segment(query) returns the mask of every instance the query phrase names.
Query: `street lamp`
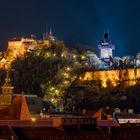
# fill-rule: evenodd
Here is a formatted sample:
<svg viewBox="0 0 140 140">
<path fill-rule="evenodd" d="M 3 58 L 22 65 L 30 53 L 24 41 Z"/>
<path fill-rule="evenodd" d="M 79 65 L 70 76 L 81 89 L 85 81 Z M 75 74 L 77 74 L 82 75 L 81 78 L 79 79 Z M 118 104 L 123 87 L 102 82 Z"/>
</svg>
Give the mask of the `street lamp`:
<svg viewBox="0 0 140 140">
<path fill-rule="evenodd" d="M 67 79 L 69 76 L 69 74 L 65 73 L 64 74 L 64 75 Z"/>
<path fill-rule="evenodd" d="M 70 67 L 66 67 L 66 70 L 69 71 L 72 69 Z"/>
</svg>

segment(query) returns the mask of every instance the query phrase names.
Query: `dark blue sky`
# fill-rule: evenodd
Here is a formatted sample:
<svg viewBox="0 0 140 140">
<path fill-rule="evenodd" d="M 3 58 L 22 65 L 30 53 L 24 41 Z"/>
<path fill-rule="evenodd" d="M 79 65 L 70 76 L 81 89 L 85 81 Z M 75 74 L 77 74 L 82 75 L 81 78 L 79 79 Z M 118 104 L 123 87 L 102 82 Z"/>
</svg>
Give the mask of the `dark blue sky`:
<svg viewBox="0 0 140 140">
<path fill-rule="evenodd" d="M 74 44 L 83 44 L 91 46 L 95 50 L 97 50 L 97 44 L 101 41 L 103 34 L 104 30 L 109 30 L 112 41 L 116 45 L 116 49 L 115 53 L 117 56 L 128 55 L 126 54 L 134 55 L 138 52 L 140 52 L 140 44 L 139 46 L 140 38 L 140 0 L 78 0 L 4 0 L 0 2 L 0 48 L 6 48 L 6 44 L 9 39 L 16 36 L 29 36 L 30 34 L 34 34 L 41 38 L 46 29 L 45 29 L 47 24 L 48 31 L 51 27 L 55 36 L 67 42 Z"/>
</svg>

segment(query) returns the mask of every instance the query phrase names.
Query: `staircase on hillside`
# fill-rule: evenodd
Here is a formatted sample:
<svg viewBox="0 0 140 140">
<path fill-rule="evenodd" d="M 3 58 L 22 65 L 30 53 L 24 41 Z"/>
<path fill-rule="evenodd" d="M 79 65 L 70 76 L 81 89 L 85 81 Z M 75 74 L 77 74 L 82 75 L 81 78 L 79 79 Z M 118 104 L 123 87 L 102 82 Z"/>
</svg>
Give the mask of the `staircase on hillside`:
<svg viewBox="0 0 140 140">
<path fill-rule="evenodd" d="M 46 89 L 46 93 L 45 100 L 50 101 L 56 105 L 57 107 L 57 102 L 61 102 L 63 98 L 63 97 L 67 91 L 68 89 L 75 80 L 77 78 L 78 74 L 73 71 L 76 69 L 76 66 L 68 66 L 66 67 L 65 67 L 59 70 L 53 79 L 54 79 L 56 80 L 52 80 L 50 83 L 50 87 L 49 85 Z"/>
</svg>

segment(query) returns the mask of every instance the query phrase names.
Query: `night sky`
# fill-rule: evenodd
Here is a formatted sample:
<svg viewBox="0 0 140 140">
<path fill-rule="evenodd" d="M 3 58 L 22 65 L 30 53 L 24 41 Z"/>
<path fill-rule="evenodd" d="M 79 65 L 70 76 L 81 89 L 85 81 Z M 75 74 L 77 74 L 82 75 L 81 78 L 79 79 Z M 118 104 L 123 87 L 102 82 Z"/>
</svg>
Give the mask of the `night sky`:
<svg viewBox="0 0 140 140">
<path fill-rule="evenodd" d="M 115 56 L 129 55 L 136 55 L 140 50 L 140 0 L 2 0 L 0 3 L 0 49 L 8 47 L 6 44 L 8 40 L 16 36 L 22 36 L 27 37 L 31 34 L 35 34 L 38 38 L 42 38 L 44 32 L 50 28 L 52 29 L 54 35 L 59 38 L 70 44 L 81 44 L 91 46 L 97 53 L 97 45 L 102 39 L 104 31 L 107 30 L 109 31 L 111 38 L 116 47 Z"/>
</svg>

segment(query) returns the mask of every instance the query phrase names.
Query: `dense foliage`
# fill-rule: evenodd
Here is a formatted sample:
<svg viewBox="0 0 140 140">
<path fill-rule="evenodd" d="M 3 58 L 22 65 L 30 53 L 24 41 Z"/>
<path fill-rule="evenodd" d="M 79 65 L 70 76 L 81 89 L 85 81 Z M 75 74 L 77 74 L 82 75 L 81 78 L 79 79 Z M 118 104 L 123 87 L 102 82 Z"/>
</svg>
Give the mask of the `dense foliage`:
<svg viewBox="0 0 140 140">
<path fill-rule="evenodd" d="M 41 97 L 43 96 L 41 86 L 39 86 L 43 83 L 48 83 L 49 81 L 53 79 L 53 78 L 56 74 L 59 68 L 63 67 L 64 61 L 64 59 L 61 55 L 63 51 L 65 46 L 64 45 L 62 42 L 58 42 L 52 44 L 51 48 L 45 48 L 45 47 L 40 50 L 35 50 L 31 52 L 26 53 L 25 57 L 23 58 L 17 58 L 12 64 L 12 82 L 15 87 L 15 92 L 18 93 L 25 92 L 23 93 L 29 94 L 33 94 L 37 95 Z"/>
</svg>

